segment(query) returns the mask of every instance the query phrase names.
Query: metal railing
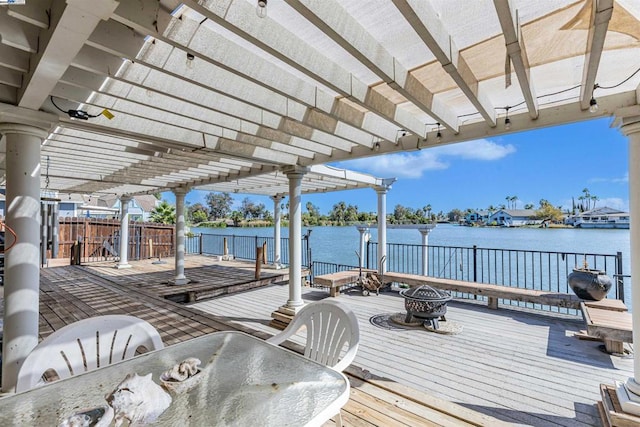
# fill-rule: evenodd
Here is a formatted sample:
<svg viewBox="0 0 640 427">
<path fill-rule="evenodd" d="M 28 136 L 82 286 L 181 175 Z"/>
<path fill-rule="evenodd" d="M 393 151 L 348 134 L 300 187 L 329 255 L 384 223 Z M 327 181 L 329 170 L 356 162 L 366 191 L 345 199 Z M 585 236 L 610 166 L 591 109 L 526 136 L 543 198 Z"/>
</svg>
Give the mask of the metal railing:
<svg viewBox="0 0 640 427">
<path fill-rule="evenodd" d="M 429 276 L 443 278 L 551 291 L 556 292 L 570 292 L 566 278 L 574 267 L 583 267 L 586 263 L 589 268 L 603 270 L 611 277 L 622 275 L 622 253 L 608 254 L 522 250 L 491 248 L 439 246 L 427 245 L 427 264 L 425 274 Z M 387 270 L 404 273 L 423 274 L 423 256 L 424 246 L 404 244 L 388 243 L 387 248 Z M 368 242 L 365 267 L 375 269 L 378 243 Z M 624 290 L 616 285 L 616 297 L 623 297 Z"/>
<path fill-rule="evenodd" d="M 256 248 L 262 246 L 266 243 L 268 263 L 275 263 L 275 237 L 236 235 L 203 234 L 190 236 L 185 239 L 186 253 L 194 253 L 208 255 L 225 255 L 225 241 L 226 243 L 226 254 L 233 255 L 234 258 L 245 260 L 255 260 L 256 254 Z M 302 266 L 310 266 L 311 254 L 311 249 L 309 245 L 309 240 L 307 236 L 303 236 L 302 241 Z M 280 264 L 285 265 L 289 265 L 289 238 L 281 238 L 280 243 L 281 255 Z"/>
<path fill-rule="evenodd" d="M 572 272 L 573 268 L 587 266 L 592 269 L 603 270 L 615 282 L 610 295 L 625 301 L 624 280 L 628 275 L 623 275 L 622 252 L 614 254 L 603 254 L 522 250 L 472 247 L 428 246 L 407 244 L 387 243 L 387 261 L 386 270 L 403 273 L 422 274 L 434 277 L 562 293 L 572 293 L 566 277 Z M 365 268 L 377 268 L 377 259 L 378 242 L 368 242 L 366 249 Z M 427 264 L 423 267 L 423 258 L 425 249 Z M 477 298 L 471 295 L 455 295 L 460 297 Z M 555 307 L 544 307 L 543 309 L 557 311 Z M 513 305 L 525 305 L 517 302 L 507 302 Z"/>
</svg>

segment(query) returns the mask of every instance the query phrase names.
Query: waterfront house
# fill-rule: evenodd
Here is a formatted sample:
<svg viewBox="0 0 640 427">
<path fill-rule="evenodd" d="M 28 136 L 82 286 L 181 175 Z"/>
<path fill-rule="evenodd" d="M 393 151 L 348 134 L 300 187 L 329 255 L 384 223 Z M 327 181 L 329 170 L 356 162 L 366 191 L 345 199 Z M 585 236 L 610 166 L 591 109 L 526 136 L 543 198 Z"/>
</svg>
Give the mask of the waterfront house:
<svg viewBox="0 0 640 427">
<path fill-rule="evenodd" d="M 578 228 L 606 228 L 629 229 L 630 223 L 630 218 L 629 213 L 608 207 L 602 207 L 596 208 L 571 216 L 566 222 Z"/>
<path fill-rule="evenodd" d="M 58 203 L 59 207 L 59 217 L 64 218 L 87 217 L 103 219 L 113 219 L 118 218 L 121 208 L 119 198 L 113 195 L 106 195 L 97 197 L 84 194 L 61 195 Z M 131 221 L 148 221 L 153 211 L 160 201 L 154 195 L 135 195 L 128 203 L 128 213 Z"/>
<path fill-rule="evenodd" d="M 486 210 L 477 210 L 468 213 L 465 217 L 465 225 L 481 225 L 486 223 L 491 213 L 490 211 Z"/>
<path fill-rule="evenodd" d="M 532 225 L 541 223 L 541 220 L 535 220 L 535 210 L 531 209 L 500 209 L 489 216 L 488 220 L 488 224 L 509 227 L 514 227 L 526 225 Z"/>
</svg>

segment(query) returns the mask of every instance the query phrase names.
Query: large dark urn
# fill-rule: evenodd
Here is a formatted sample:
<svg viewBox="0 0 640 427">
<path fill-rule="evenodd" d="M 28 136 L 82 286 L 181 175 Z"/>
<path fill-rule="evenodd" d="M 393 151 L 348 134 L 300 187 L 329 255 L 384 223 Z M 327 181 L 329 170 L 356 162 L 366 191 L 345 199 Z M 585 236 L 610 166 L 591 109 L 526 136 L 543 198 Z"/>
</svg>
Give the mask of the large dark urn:
<svg viewBox="0 0 640 427">
<path fill-rule="evenodd" d="M 568 274 L 568 281 L 569 285 L 575 294 L 581 299 L 586 300 L 599 301 L 606 297 L 612 285 L 612 280 L 606 274 L 604 271 L 585 268 L 574 268 L 572 273 Z"/>
</svg>

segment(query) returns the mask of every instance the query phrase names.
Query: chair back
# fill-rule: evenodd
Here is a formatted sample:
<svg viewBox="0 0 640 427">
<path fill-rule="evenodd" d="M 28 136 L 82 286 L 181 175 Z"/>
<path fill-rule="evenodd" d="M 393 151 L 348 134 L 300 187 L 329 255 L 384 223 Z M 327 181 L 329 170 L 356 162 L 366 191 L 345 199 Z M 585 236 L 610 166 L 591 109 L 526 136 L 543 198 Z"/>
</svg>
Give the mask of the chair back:
<svg viewBox="0 0 640 427">
<path fill-rule="evenodd" d="M 157 330 L 146 321 L 132 316 L 122 315 L 106 315 L 84 319 L 66 326 L 54 332 L 39 343 L 25 359 L 18 373 L 16 392 L 28 390 L 37 385 L 46 371 L 53 369 L 61 380 L 62 379 L 133 357 L 140 346 L 150 351 L 165 347 Z"/>
<path fill-rule="evenodd" d="M 359 328 L 357 318 L 350 308 L 334 300 L 323 300 L 306 305 L 301 309 L 284 331 L 267 340 L 271 344 L 278 345 L 306 326 L 306 342 L 304 356 L 334 369 L 340 372 L 350 365 L 356 355 L 359 344 Z"/>
</svg>

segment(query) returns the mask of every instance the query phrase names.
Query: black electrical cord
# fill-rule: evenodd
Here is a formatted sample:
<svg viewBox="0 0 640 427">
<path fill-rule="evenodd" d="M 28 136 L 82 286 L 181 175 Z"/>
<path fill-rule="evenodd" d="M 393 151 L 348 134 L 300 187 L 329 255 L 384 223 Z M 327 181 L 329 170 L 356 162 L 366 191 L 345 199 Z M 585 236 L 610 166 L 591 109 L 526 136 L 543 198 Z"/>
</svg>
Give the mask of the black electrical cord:
<svg viewBox="0 0 640 427">
<path fill-rule="evenodd" d="M 69 117 L 83 120 L 87 120 L 90 118 L 95 118 L 99 116 L 99 114 L 97 115 L 93 115 L 89 114 L 85 111 L 81 110 L 64 110 L 61 108 L 56 104 L 52 95 L 50 95 L 50 98 L 51 102 L 54 106 L 56 108 L 60 111 L 68 115 Z"/>
<path fill-rule="evenodd" d="M 638 68 L 638 69 L 625 79 L 619 83 L 612 86 L 603 86 L 596 84 L 594 88 L 594 89 L 598 88 L 603 89 L 612 89 L 617 87 L 623 84 L 629 80 L 639 72 L 640 72 L 640 68 Z"/>
</svg>

